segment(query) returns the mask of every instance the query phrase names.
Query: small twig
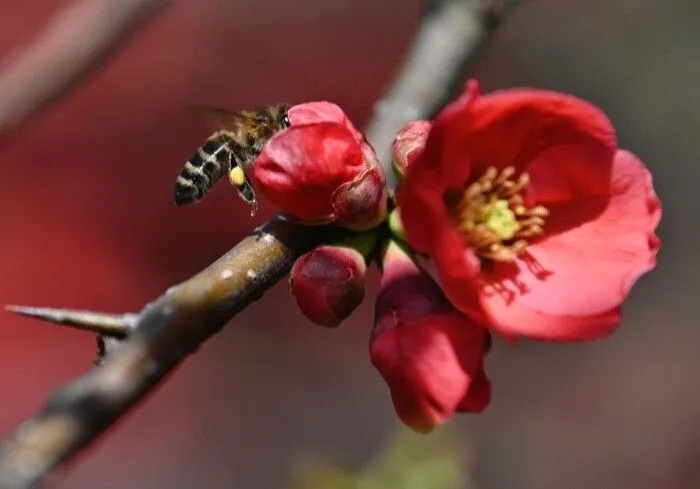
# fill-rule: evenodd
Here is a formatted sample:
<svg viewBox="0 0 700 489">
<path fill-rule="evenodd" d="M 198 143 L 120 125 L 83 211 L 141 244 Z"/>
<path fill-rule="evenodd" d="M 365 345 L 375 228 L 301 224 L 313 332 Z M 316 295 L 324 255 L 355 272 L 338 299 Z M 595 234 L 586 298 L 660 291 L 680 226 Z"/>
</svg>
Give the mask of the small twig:
<svg viewBox="0 0 700 489">
<path fill-rule="evenodd" d="M 135 321 L 132 334 L 118 347 L 104 364 L 63 388 L 51 397 L 37 416 L 21 425 L 0 447 L 0 489 L 15 489 L 32 487 L 41 481 L 49 472 L 89 443 L 151 390 L 189 354 L 196 350 L 203 342 L 221 329 L 227 321 L 288 273 L 294 259 L 314 244 L 313 231 L 287 220 L 276 218 L 252 235 L 246 238 L 221 258 L 194 277 L 170 289 L 162 296 L 144 308 Z M 103 325 L 116 317 L 97 315 Z M 55 319 L 55 315 L 43 311 L 39 316 Z M 131 322 L 122 318 L 124 324 Z"/>
<path fill-rule="evenodd" d="M 385 94 L 375 105 L 372 119 L 366 131 L 367 137 L 377 152 L 379 160 L 388 165 L 391 160 L 390 148 L 397 131 L 411 121 L 430 117 L 447 102 L 463 74 L 471 65 L 492 31 L 508 11 L 524 0 L 433 0 L 422 24 L 395 79 L 391 84 Z M 392 173 L 387 170 L 387 178 L 393 178 Z"/>
<path fill-rule="evenodd" d="M 164 10 L 173 0 L 79 0 L 58 14 L 41 36 L 10 64 L 0 71 L 0 135 L 3 135 L 69 91 L 111 57 L 132 35 L 140 26 Z"/>
</svg>

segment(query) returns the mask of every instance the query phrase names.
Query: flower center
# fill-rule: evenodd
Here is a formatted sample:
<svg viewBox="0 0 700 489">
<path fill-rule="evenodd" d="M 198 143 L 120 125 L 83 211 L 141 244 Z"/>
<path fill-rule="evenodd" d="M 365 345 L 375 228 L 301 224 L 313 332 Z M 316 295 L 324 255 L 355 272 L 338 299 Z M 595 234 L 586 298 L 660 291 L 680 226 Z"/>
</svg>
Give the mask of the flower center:
<svg viewBox="0 0 700 489">
<path fill-rule="evenodd" d="M 530 182 L 528 174 L 523 172 L 517 179 L 513 179 L 515 172 L 514 167 L 507 167 L 499 172 L 495 167 L 489 167 L 479 179 L 471 184 L 454 200 L 456 204 L 448 206 L 451 214 L 463 235 L 467 245 L 473 249 L 480 257 L 496 261 L 512 261 L 528 247 L 528 240 L 543 233 L 543 227 L 548 211 L 544 206 L 525 207 L 521 192 Z"/>
<path fill-rule="evenodd" d="M 515 213 L 511 210 L 508 202 L 502 199 L 498 199 L 486 204 L 483 209 L 483 213 L 481 219 L 484 224 L 489 230 L 503 240 L 510 239 L 515 235 L 519 228 L 518 222 Z"/>
</svg>

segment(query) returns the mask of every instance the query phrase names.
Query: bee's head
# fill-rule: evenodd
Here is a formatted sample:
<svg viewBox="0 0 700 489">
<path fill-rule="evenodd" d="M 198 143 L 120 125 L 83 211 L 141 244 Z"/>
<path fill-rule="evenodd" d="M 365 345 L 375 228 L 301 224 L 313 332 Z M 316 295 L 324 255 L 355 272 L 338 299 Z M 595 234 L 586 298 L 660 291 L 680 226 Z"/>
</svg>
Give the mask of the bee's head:
<svg viewBox="0 0 700 489">
<path fill-rule="evenodd" d="M 278 107 L 279 122 L 282 129 L 289 128 L 291 125 L 288 115 L 288 111 L 291 106 L 290 104 L 280 104 Z"/>
</svg>

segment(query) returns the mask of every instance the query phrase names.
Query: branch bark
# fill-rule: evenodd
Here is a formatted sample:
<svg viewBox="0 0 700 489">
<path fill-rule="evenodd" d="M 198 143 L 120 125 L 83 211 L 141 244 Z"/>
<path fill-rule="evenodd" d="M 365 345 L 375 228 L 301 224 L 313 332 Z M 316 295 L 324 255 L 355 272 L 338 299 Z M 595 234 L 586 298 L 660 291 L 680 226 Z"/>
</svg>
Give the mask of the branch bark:
<svg viewBox="0 0 700 489">
<path fill-rule="evenodd" d="M 152 389 L 188 355 L 219 330 L 235 315 L 288 273 L 294 259 L 314 245 L 308 229 L 282 218 L 271 221 L 258 231 L 243 240 L 225 255 L 197 275 L 170 289 L 158 299 L 144 308 L 134 321 L 132 334 L 115 350 L 104 364 L 55 393 L 37 416 L 21 425 L 0 447 L 0 489 L 32 487 L 53 469 L 84 447 Z"/>
<path fill-rule="evenodd" d="M 110 425 L 147 394 L 188 355 L 219 330 L 240 311 L 287 274 L 295 258 L 326 238 L 285 219 L 277 218 L 241 242 L 207 269 L 169 290 L 136 315 L 114 315 L 88 312 L 12 307 L 15 312 L 126 339 L 110 347 L 107 362 L 55 393 L 36 416 L 24 423 L 0 445 L 0 489 L 24 489 L 36 486 L 54 469 L 75 455 L 104 432 Z M 523 0 L 435 0 L 411 48 L 405 65 L 383 99 L 377 105 L 367 133 L 385 163 L 389 161 L 389 148 L 398 129 L 411 120 L 430 117 L 449 96 L 452 88 L 506 10 Z M 168 3 L 164 0 L 125 0 L 121 3 L 108 0 L 85 0 L 58 20 L 41 41 L 10 69 L 0 75 L 0 133 L 24 120 L 67 90 L 115 50 L 130 29 Z M 107 22 L 90 26 L 90 32 L 106 29 L 89 48 L 75 45 L 77 39 L 69 34 L 69 27 L 85 19 L 85 12 L 109 6 L 121 14 Z M 28 83 L 37 73 L 47 77 L 44 82 Z M 66 58 L 65 51 L 79 50 Z"/>
</svg>

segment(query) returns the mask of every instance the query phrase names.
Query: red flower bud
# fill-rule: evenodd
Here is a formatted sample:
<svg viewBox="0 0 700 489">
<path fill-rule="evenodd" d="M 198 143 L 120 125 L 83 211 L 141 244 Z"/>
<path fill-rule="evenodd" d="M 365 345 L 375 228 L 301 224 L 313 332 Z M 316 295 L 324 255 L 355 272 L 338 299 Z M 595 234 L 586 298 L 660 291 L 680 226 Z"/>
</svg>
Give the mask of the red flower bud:
<svg viewBox="0 0 700 489">
<path fill-rule="evenodd" d="M 403 177 L 408 169 L 420 154 L 425 146 L 432 124 L 430 121 L 419 120 L 409 123 L 400 130 L 395 139 L 392 146 L 393 158 L 393 166 L 395 173 L 399 178 Z"/>
<path fill-rule="evenodd" d="M 364 298 L 366 265 L 363 255 L 351 247 L 326 245 L 317 248 L 303 255 L 294 263 L 290 275 L 291 290 L 302 313 L 315 324 L 330 327 L 338 326 L 354 311 Z"/>
<path fill-rule="evenodd" d="M 365 230 L 377 226 L 385 216 L 387 204 L 387 194 L 384 175 L 373 150 L 351 123 L 339 107 L 327 102 L 313 102 L 294 106 L 288 111 L 291 127 L 278 133 L 269 140 L 257 160 L 253 171 L 261 192 L 272 202 L 306 224 L 334 223 L 353 230 Z"/>
<path fill-rule="evenodd" d="M 391 243 L 385 254 L 381 289 L 376 301 L 374 327 L 370 343 L 371 361 L 389 385 L 395 409 L 402 421 L 416 431 L 427 432 L 445 422 L 457 412 L 481 412 L 490 403 L 491 387 L 483 368 L 483 358 L 488 347 L 488 335 L 487 330 L 460 313 L 449 302 L 438 285 L 408 257 L 398 245 Z"/>
</svg>

